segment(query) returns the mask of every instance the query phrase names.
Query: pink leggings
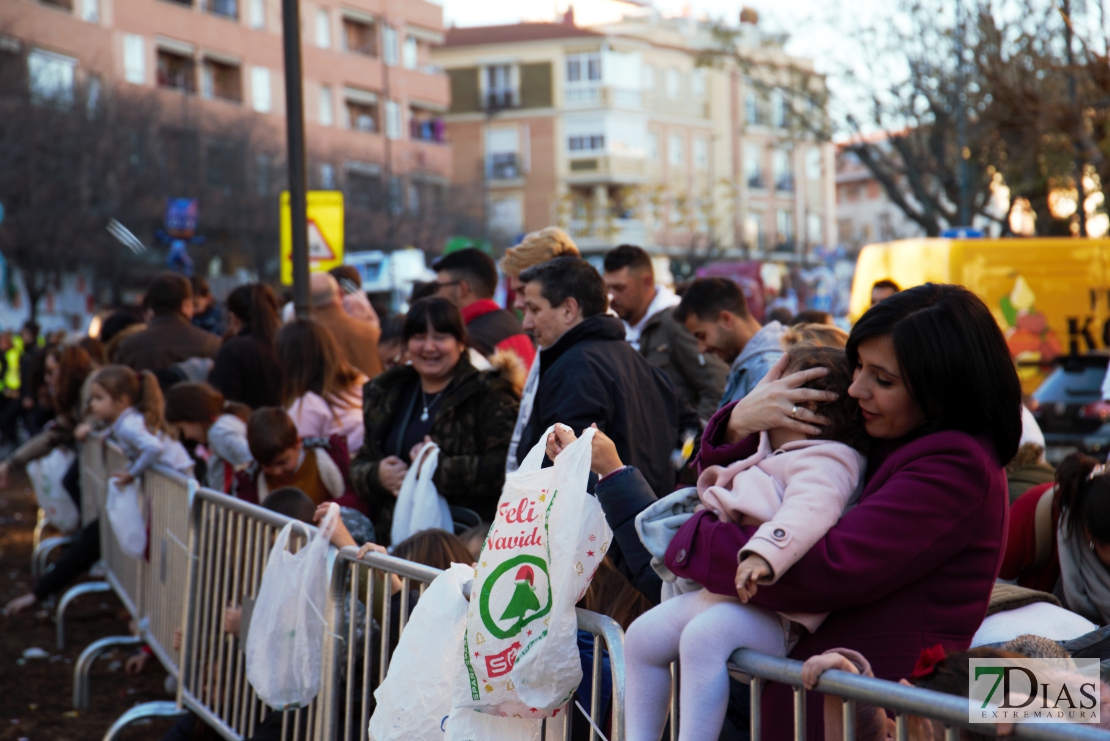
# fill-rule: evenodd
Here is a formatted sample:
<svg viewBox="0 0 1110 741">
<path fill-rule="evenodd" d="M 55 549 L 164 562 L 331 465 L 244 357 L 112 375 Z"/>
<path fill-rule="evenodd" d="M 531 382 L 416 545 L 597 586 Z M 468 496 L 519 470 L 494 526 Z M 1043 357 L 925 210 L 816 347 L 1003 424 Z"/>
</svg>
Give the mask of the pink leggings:
<svg viewBox="0 0 1110 741">
<path fill-rule="evenodd" d="M 626 727 L 628 741 L 660 741 L 669 707 L 671 688 L 670 664 L 680 659 L 679 741 L 716 741 L 721 731 L 727 707 L 729 685 L 726 664 L 732 652 L 741 647 L 776 656 L 785 656 L 786 638 L 781 618 L 775 613 L 750 605 L 743 605 L 736 597 L 725 597 L 702 590 L 673 598 L 645 613 L 630 626 L 625 640 L 627 696 Z"/>
</svg>

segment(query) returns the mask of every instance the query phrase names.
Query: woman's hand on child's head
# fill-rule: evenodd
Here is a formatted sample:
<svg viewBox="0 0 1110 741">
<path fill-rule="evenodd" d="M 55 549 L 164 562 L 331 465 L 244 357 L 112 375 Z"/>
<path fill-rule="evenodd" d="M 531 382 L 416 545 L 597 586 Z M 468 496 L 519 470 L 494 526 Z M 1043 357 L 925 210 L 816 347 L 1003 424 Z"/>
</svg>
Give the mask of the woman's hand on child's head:
<svg viewBox="0 0 1110 741">
<path fill-rule="evenodd" d="M 110 478 L 116 481 L 117 486 L 125 486 L 135 481 L 135 477 L 125 470 L 123 471 L 118 471 L 112 474 Z"/>
<path fill-rule="evenodd" d="M 784 354 L 752 391 L 735 405 L 731 411 L 726 432 L 726 441 L 734 443 L 751 434 L 780 427 L 811 435 L 821 434 L 820 426 L 829 423 L 828 419 L 806 408 L 806 403 L 834 401 L 839 396 L 834 392 L 803 388 L 804 384 L 828 374 L 828 368 L 812 368 L 783 376 L 788 364 L 788 357 Z"/>
<path fill-rule="evenodd" d="M 389 456 L 380 461 L 378 471 L 378 478 L 383 487 L 390 491 L 394 496 L 398 495 L 409 466 L 396 456 Z"/>
<path fill-rule="evenodd" d="M 752 554 L 746 557 L 739 563 L 735 579 L 735 584 L 738 595 L 742 603 L 747 603 L 757 592 L 757 581 L 771 576 L 773 572 L 767 561 L 760 556 Z"/>
<path fill-rule="evenodd" d="M 338 548 L 342 548 L 357 545 L 346 526 L 341 517 L 339 517 L 330 539 L 331 544 Z M 332 502 L 324 502 L 318 506 L 314 513 L 313 522 L 319 524 L 329 511 Z"/>
<path fill-rule="evenodd" d="M 387 549 L 383 546 L 379 544 L 368 542 L 359 548 L 357 555 L 358 560 L 362 558 L 371 552 L 379 553 L 383 555 L 388 555 Z"/>
<path fill-rule="evenodd" d="M 807 659 L 803 665 L 802 672 L 802 680 L 806 689 L 813 690 L 824 672 L 831 670 L 839 670 L 855 674 L 860 674 L 858 667 L 846 657 L 835 650 L 831 650 L 825 653 L 813 656 Z"/>
<path fill-rule="evenodd" d="M 554 426 L 554 431 L 548 435 L 546 443 L 546 454 L 549 459 L 553 461 L 563 450 L 577 439 L 577 437 L 572 428 L 557 422 Z"/>
</svg>

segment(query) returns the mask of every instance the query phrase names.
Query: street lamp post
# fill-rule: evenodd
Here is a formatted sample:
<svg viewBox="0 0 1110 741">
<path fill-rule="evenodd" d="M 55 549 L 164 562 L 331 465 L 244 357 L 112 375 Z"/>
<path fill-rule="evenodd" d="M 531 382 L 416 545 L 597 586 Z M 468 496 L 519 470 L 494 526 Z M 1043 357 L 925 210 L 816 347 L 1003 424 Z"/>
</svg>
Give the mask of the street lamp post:
<svg viewBox="0 0 1110 741">
<path fill-rule="evenodd" d="M 292 246 L 293 289 L 296 314 L 298 318 L 307 318 L 310 309 L 309 300 L 309 273 L 306 200 L 307 185 L 306 178 L 306 160 L 302 62 L 300 32 L 299 0 L 282 0 L 283 40 L 286 105 L 288 172 Z"/>
</svg>

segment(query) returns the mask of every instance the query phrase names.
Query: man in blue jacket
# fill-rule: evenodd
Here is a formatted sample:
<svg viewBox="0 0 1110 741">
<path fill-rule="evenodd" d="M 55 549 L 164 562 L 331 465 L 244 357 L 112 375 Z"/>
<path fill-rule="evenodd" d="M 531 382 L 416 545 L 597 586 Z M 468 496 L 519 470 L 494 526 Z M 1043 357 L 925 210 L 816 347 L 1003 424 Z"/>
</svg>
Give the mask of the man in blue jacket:
<svg viewBox="0 0 1110 741">
<path fill-rule="evenodd" d="M 556 422 L 568 425 L 578 434 L 594 423 L 613 440 L 622 459 L 637 467 L 659 497 L 673 491 L 677 478 L 671 455 L 685 435 L 700 432 L 700 420 L 663 371 L 654 367 L 625 341 L 625 327 L 618 318 L 606 314 L 607 296 L 602 277 L 590 264 L 578 258 L 562 257 L 526 269 L 519 277 L 524 284 L 524 326 L 541 348 L 539 382 L 529 417 L 522 430 L 518 449 L 520 458 L 541 440 L 548 427 Z"/>
<path fill-rule="evenodd" d="M 745 397 L 784 353 L 780 341 L 786 328 L 775 320 L 763 326 L 750 314 L 743 292 L 736 283 L 725 278 L 715 277 L 695 280 L 684 293 L 680 304 L 675 311 L 675 316 L 697 339 L 699 352 L 714 352 L 732 367 L 718 408 Z"/>
</svg>

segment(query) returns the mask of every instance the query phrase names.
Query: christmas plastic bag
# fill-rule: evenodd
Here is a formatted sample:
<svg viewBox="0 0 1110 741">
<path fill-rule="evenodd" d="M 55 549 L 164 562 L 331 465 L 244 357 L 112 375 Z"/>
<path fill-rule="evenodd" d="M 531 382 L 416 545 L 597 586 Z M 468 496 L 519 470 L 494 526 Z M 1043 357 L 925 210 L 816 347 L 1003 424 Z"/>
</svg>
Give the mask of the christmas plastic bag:
<svg viewBox="0 0 1110 741">
<path fill-rule="evenodd" d="M 57 447 L 50 454 L 27 465 L 27 472 L 39 507 L 43 509 L 50 524 L 63 533 L 68 533 L 76 529 L 80 522 L 80 516 L 77 506 L 63 486 L 63 478 L 75 459 L 75 455 L 65 448 Z"/>
<path fill-rule="evenodd" d="M 508 474 L 495 518 L 478 563 L 465 634 L 463 671 L 456 674 L 455 705 L 505 717 L 538 718 L 552 716 L 566 703 L 583 678 L 577 647 L 577 619 L 574 606 L 585 592 L 613 537 L 597 500 L 586 491 L 590 469 L 593 429 L 588 429 L 559 455 L 552 468 L 541 468 L 547 434 L 543 435 L 515 473 Z"/>
<path fill-rule="evenodd" d="M 453 524 L 449 505 L 444 497 L 439 496 L 432 479 L 438 463 L 439 447 L 434 443 L 426 443 L 407 471 L 395 504 L 391 529 L 391 543 L 396 544 L 423 530 L 437 528 L 453 532 Z"/>
<path fill-rule="evenodd" d="M 327 552 L 329 540 L 340 515 L 339 506 L 332 503 L 314 536 L 302 522 L 289 522 L 279 533 L 270 552 L 251 617 L 246 646 L 247 677 L 257 694 L 267 705 L 276 710 L 294 709 L 306 705 L 318 692 L 321 680 L 321 660 L 325 627 L 324 609 L 328 580 Z M 308 542 L 294 555 L 287 547 L 294 524 L 309 533 Z"/>
<path fill-rule="evenodd" d="M 478 712 L 468 708 L 455 708 L 446 720 L 444 741 L 541 741 L 542 719 L 506 717 L 496 716 Z M 552 721 L 548 721 L 547 739 L 560 739 L 564 736 L 552 728 Z"/>
<path fill-rule="evenodd" d="M 144 557 L 147 544 L 147 532 L 145 519 L 140 505 L 138 491 L 138 481 L 134 481 L 120 488 L 116 478 L 109 479 L 106 506 L 106 511 L 111 528 L 122 552 L 126 555 L 136 559 Z"/>
<path fill-rule="evenodd" d="M 441 741 L 444 737 L 444 723 L 452 708 L 451 689 L 456 664 L 461 658 L 461 648 L 468 604 L 462 588 L 475 576 L 470 565 L 452 564 L 451 569 L 438 576 L 427 588 L 413 610 L 390 661 L 386 678 L 374 693 L 376 707 L 369 725 L 369 738 L 373 741 Z"/>
</svg>

